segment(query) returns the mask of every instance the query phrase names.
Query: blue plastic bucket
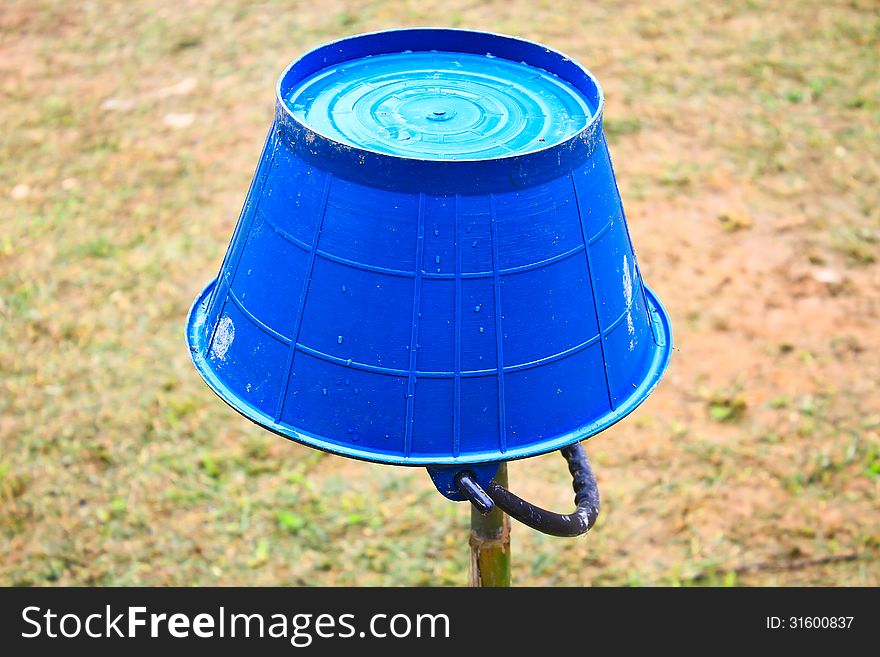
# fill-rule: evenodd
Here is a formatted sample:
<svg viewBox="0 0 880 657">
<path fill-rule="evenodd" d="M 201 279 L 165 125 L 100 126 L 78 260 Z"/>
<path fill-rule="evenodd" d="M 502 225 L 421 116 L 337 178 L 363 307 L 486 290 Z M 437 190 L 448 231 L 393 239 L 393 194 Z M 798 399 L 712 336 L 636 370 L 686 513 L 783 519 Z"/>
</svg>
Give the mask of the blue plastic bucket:
<svg viewBox="0 0 880 657">
<path fill-rule="evenodd" d="M 198 297 L 188 318 L 187 337 L 193 362 L 210 387 L 233 408 L 261 426 L 296 441 L 345 456 L 398 465 L 428 466 L 442 493 L 461 500 L 451 478 L 464 464 L 486 482 L 501 462 L 559 449 L 602 431 L 635 409 L 656 386 L 671 356 L 670 322 L 661 304 L 644 282 L 632 247 L 601 124 L 605 100 L 597 80 L 573 59 L 541 45 L 496 34 L 447 29 L 406 29 L 355 36 L 317 48 L 294 62 L 277 81 L 276 115 L 219 275 Z"/>
</svg>

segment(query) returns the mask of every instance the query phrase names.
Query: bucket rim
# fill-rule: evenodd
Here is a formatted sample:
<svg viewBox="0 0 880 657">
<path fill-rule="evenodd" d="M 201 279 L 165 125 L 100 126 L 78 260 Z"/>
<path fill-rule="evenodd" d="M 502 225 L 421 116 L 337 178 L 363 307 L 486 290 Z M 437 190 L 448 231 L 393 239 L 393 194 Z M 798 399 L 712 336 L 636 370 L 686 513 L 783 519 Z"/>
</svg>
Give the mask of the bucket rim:
<svg viewBox="0 0 880 657">
<path fill-rule="evenodd" d="M 341 445 L 323 437 L 276 422 L 268 415 L 261 412 L 233 393 L 210 368 L 207 354 L 200 348 L 199 337 L 206 318 L 208 300 L 214 291 L 218 278 L 213 278 L 201 291 L 189 311 L 185 328 L 189 354 L 196 369 L 210 389 L 231 408 L 262 428 L 297 443 L 341 456 L 374 463 L 411 467 L 454 466 L 517 460 L 555 451 L 598 434 L 629 415 L 647 399 L 659 383 L 668 366 L 673 348 L 671 324 L 667 311 L 655 293 L 643 282 L 643 288 L 649 307 L 656 346 L 650 368 L 628 397 L 591 423 L 530 445 L 510 448 L 503 452 L 498 449 L 472 452 L 455 457 L 451 455 L 433 456 L 405 456 L 355 448 L 350 445 Z"/>
</svg>

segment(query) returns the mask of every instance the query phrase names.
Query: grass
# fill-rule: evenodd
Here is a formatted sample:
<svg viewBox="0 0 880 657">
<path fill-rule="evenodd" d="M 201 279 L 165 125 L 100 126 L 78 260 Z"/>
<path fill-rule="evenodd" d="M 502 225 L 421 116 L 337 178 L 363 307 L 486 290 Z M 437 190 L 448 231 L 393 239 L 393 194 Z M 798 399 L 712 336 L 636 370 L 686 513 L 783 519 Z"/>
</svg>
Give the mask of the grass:
<svg viewBox="0 0 880 657">
<path fill-rule="evenodd" d="M 635 416 L 590 441 L 603 496 L 603 515 L 586 540 L 559 540 L 514 527 L 514 583 L 552 585 L 878 585 L 880 541 L 880 341 L 876 292 L 880 251 L 880 20 L 873 2 L 734 1 L 696 5 L 679 0 L 637 3 L 532 0 L 282 3 L 76 3 L 10 0 L 0 10 L 0 366 L 0 584 L 458 585 L 466 581 L 468 509 L 439 497 L 423 471 L 374 466 L 320 454 L 260 431 L 212 397 L 189 363 L 181 331 L 188 306 L 220 262 L 272 116 L 274 79 L 290 60 L 313 45 L 347 34 L 404 25 L 451 25 L 507 32 L 542 41 L 576 56 L 600 78 L 608 97 L 606 126 L 641 268 L 672 313 L 678 350 L 666 381 Z M 568 507 L 570 493 L 558 455 L 511 464 L 511 488 L 548 506 Z M 833 270 L 844 283 L 829 286 L 816 268 Z"/>
</svg>

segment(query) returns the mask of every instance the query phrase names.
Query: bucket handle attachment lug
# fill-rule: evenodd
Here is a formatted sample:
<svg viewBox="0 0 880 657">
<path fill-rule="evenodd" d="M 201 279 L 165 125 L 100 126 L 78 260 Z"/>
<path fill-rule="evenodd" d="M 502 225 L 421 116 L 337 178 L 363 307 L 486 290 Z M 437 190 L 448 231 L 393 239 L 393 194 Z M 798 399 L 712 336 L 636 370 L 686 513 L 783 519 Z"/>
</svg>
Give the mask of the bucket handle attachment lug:
<svg viewBox="0 0 880 657">
<path fill-rule="evenodd" d="M 600 502 L 597 484 L 589 460 L 583 447 L 579 442 L 560 450 L 567 462 L 572 479 L 572 485 L 575 495 L 575 510 L 569 514 L 560 514 L 548 511 L 524 500 L 497 483 L 493 479 L 485 489 L 478 484 L 470 472 L 462 471 L 456 477 L 456 482 L 461 492 L 481 514 L 488 514 L 496 506 L 513 518 L 536 530 L 549 535 L 564 537 L 573 537 L 587 533 L 593 526 L 599 514 Z"/>
</svg>

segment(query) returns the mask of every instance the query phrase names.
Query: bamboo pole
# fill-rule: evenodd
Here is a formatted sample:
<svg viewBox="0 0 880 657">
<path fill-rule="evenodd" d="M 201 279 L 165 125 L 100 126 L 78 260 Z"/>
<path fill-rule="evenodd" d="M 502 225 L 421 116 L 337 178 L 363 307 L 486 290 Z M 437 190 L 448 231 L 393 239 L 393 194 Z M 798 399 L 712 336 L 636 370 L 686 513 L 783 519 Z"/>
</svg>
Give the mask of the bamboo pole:
<svg viewBox="0 0 880 657">
<path fill-rule="evenodd" d="M 511 586 L 510 541 L 510 518 L 497 507 L 487 515 L 481 515 L 471 504 L 470 561 L 470 587 L 507 587 Z M 508 487 L 507 463 L 501 463 L 494 480 L 501 486 Z"/>
</svg>

